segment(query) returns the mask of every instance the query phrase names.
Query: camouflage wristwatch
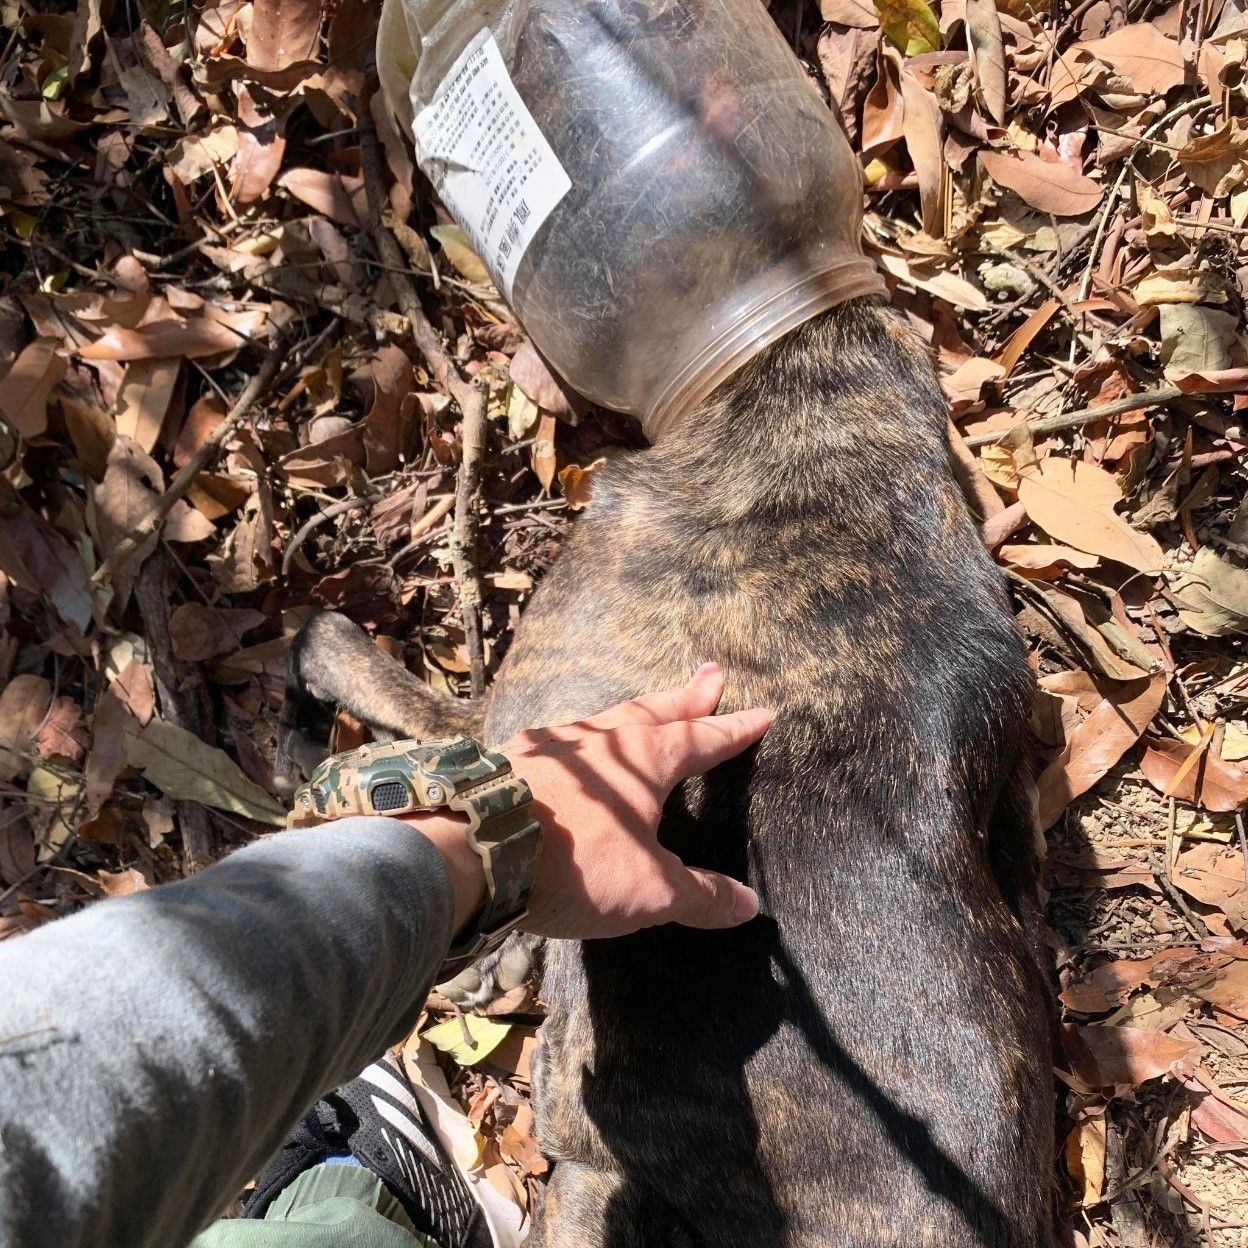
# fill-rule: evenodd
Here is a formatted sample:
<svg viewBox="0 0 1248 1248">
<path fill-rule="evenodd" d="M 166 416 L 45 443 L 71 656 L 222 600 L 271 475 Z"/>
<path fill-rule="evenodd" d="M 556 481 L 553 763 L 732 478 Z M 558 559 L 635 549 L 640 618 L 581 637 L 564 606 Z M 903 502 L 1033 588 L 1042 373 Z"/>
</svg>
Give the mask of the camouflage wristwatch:
<svg viewBox="0 0 1248 1248">
<path fill-rule="evenodd" d="M 488 898 L 469 934 L 451 949 L 438 974 L 438 983 L 447 981 L 499 944 L 525 918 L 541 846 L 541 826 L 531 812 L 532 793 L 504 755 L 485 750 L 468 737 L 370 745 L 325 759 L 297 791 L 287 826 L 300 829 L 350 815 L 399 815 L 446 808 L 468 816 L 468 840 L 483 862 Z"/>
</svg>

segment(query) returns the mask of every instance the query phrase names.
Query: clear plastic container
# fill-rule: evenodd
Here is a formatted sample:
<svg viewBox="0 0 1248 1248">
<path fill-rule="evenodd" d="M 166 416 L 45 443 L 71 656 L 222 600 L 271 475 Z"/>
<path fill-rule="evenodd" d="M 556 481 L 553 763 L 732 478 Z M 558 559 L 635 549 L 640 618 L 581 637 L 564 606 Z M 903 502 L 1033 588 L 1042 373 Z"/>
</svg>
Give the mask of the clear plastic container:
<svg viewBox="0 0 1248 1248">
<path fill-rule="evenodd" d="M 758 0 L 386 0 L 378 39 L 378 69 L 390 104 L 413 134 L 419 162 L 543 354 L 571 385 L 597 403 L 640 416 L 652 440 L 757 352 L 804 320 L 849 298 L 885 291 L 876 270 L 860 251 L 862 174 L 847 137 Z"/>
</svg>

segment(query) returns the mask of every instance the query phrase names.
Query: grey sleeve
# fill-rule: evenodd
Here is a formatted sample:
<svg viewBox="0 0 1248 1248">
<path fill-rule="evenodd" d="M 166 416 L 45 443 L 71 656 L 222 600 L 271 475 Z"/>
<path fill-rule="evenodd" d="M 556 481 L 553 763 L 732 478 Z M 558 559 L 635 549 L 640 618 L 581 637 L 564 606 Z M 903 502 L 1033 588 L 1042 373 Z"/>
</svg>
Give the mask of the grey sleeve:
<svg viewBox="0 0 1248 1248">
<path fill-rule="evenodd" d="M 415 830 L 397 821 L 372 817 L 273 836 L 184 881 L 93 907 L 0 945 L 0 1247 L 14 1248 L 179 1248 L 223 1209 L 278 1148 L 295 1122 L 321 1094 L 356 1074 L 411 1028 L 451 938 L 453 891 L 440 853 Z"/>
</svg>

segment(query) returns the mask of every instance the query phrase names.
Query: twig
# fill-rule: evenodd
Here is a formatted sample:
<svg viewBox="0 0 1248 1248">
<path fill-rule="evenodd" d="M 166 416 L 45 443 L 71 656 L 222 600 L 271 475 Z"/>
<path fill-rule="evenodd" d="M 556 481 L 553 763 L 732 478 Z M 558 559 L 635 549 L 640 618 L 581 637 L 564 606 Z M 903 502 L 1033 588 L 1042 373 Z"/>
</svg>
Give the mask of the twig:
<svg viewBox="0 0 1248 1248">
<path fill-rule="evenodd" d="M 164 547 L 159 547 L 141 566 L 135 584 L 136 601 L 145 621 L 154 679 L 163 718 L 203 740 L 210 721 L 202 677 L 196 665 L 182 662 L 175 656 L 169 628 L 170 607 L 169 560 Z M 205 807 L 192 801 L 180 800 L 176 806 L 187 869 L 192 871 L 212 863 L 219 848 L 216 832 Z"/>
<path fill-rule="evenodd" d="M 1032 435 L 1046 434 L 1079 427 L 1097 420 L 1129 411 L 1166 404 L 1182 397 L 1184 393 L 1178 386 L 1168 385 L 1118 398 L 1104 404 L 1023 423 Z M 965 440 L 967 447 L 975 448 L 996 443 L 1006 436 L 1009 429 L 968 436 Z"/>
<path fill-rule="evenodd" d="M 384 168 L 380 143 L 374 124 L 365 111 L 360 124 L 361 155 L 366 194 L 374 221 L 373 237 L 394 289 L 400 308 L 410 325 L 415 344 L 428 365 L 436 383 L 452 398 L 465 414 L 471 401 L 471 387 L 463 378 L 424 311 L 415 288 L 406 274 L 408 262 L 394 235 L 383 223 L 383 210 L 386 200 Z"/>
<path fill-rule="evenodd" d="M 467 403 L 463 406 L 462 457 L 457 484 L 454 523 L 450 543 L 452 563 L 458 585 L 458 594 L 469 662 L 472 697 L 479 697 L 485 692 L 485 669 L 480 618 L 482 595 L 476 555 L 479 528 L 477 510 L 487 425 L 486 417 L 488 394 L 486 383 L 478 378 L 471 385 Z"/>
<path fill-rule="evenodd" d="M 131 533 L 122 538 L 93 575 L 92 584 L 97 585 L 106 580 L 133 555 L 146 539 L 157 532 L 176 503 L 184 496 L 200 473 L 216 458 L 245 422 L 253 406 L 273 382 L 286 354 L 285 347 L 274 345 L 258 371 L 247 384 L 225 419 L 176 474 L 150 512 L 137 523 Z"/>
<path fill-rule="evenodd" d="M 1175 885 L 1171 883 L 1167 872 L 1154 854 L 1150 853 L 1149 860 L 1152 873 L 1162 891 L 1179 912 L 1190 933 L 1198 942 L 1208 938 L 1209 932 L 1202 919 L 1193 911 Z"/>
<path fill-rule="evenodd" d="M 326 507 L 310 518 L 294 535 L 288 544 L 283 556 L 281 571 L 283 576 L 288 576 L 294 557 L 308 537 L 321 525 L 338 516 L 377 501 L 379 496 L 374 493 L 346 498 Z"/>
</svg>

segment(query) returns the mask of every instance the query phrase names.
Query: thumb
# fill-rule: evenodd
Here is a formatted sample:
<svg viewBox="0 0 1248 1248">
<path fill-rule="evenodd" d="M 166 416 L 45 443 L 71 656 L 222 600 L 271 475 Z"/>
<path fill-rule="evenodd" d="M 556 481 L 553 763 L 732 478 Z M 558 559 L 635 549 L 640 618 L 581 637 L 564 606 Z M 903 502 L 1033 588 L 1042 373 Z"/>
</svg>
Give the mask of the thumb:
<svg viewBox="0 0 1248 1248">
<path fill-rule="evenodd" d="M 759 913 L 759 898 L 752 888 L 730 877 L 713 871 L 682 866 L 676 879 L 677 897 L 668 920 L 695 928 L 712 929 L 733 927 L 745 923 Z"/>
</svg>

